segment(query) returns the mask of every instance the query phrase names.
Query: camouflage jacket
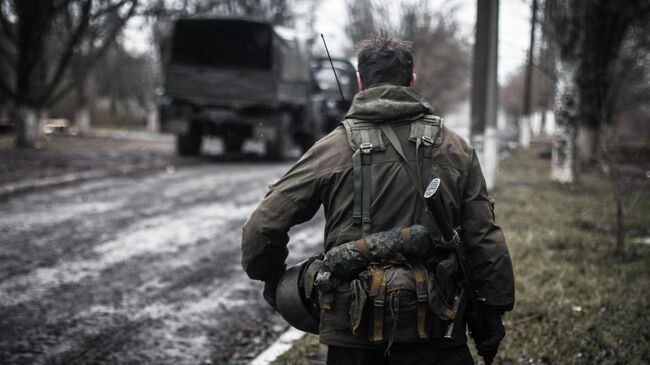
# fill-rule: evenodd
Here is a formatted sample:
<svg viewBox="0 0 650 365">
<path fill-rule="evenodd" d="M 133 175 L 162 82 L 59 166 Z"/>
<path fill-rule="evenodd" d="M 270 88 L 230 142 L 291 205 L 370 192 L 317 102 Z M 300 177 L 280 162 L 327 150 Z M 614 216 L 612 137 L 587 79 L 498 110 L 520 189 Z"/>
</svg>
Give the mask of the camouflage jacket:
<svg viewBox="0 0 650 365">
<path fill-rule="evenodd" d="M 311 219 L 322 205 L 326 220 L 324 243 L 324 251 L 343 243 L 361 238 L 361 227 L 353 223 L 353 177 L 352 154 L 344 126 L 340 126 L 319 141 L 278 181 L 271 186 L 269 191 L 243 228 L 242 251 L 242 264 L 250 278 L 260 280 L 274 280 L 282 274 L 287 253 L 288 231 L 293 226 Z M 475 152 L 464 139 L 450 129 L 443 126 L 443 143 L 428 150 L 431 162 L 423 182 L 438 176 L 442 181 L 447 213 L 454 225 L 463 227 L 464 232 L 462 236 L 479 296 L 486 298 L 486 303 L 509 308 L 514 304 L 514 278 L 511 260 L 502 230 L 495 223 L 493 200 L 489 198 L 480 166 Z M 372 154 L 372 233 L 412 224 L 418 194 L 410 179 L 396 150 L 387 142 L 385 151 Z M 432 113 L 431 106 L 411 88 L 391 85 L 382 85 L 357 93 L 345 118 L 369 121 L 375 123 L 391 123 L 412 166 L 416 170 L 415 143 L 409 141 L 410 122 L 402 122 L 415 115 Z M 432 230 L 436 230 L 434 223 L 422 216 L 422 223 Z"/>
</svg>

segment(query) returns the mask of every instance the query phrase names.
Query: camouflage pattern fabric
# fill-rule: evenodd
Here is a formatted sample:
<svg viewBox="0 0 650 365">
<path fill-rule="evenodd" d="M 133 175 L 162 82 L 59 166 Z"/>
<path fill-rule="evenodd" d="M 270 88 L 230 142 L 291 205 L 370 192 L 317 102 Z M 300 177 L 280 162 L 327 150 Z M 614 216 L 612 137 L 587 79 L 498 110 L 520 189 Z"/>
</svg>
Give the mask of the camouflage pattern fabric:
<svg viewBox="0 0 650 365">
<path fill-rule="evenodd" d="M 409 227 L 413 252 L 408 252 L 401 232 L 402 228 L 397 228 L 372 234 L 364 238 L 368 249 L 368 257 L 364 256 L 359 250 L 357 243 L 353 240 L 333 248 L 326 254 L 323 263 L 323 270 L 329 271 L 335 276 L 342 279 L 353 279 L 371 263 L 397 264 L 406 262 L 409 258 L 424 262 L 434 254 L 435 247 L 426 228 L 420 224 Z"/>
</svg>

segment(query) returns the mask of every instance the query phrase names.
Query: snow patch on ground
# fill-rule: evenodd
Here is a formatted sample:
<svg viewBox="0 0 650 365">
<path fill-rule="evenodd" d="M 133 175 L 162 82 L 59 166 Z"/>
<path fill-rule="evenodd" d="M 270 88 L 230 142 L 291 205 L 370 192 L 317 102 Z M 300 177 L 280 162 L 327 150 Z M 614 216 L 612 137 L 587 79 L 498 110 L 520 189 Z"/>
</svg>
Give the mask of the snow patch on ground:
<svg viewBox="0 0 650 365">
<path fill-rule="evenodd" d="M 231 202 L 225 203 L 215 203 L 197 206 L 190 209 L 138 221 L 118 234 L 117 238 L 99 245 L 93 251 L 96 256 L 91 258 L 71 261 L 63 261 L 52 267 L 42 267 L 28 274 L 10 279 L 0 284 L 0 306 L 14 305 L 37 297 L 53 286 L 78 282 L 83 279 L 98 276 L 104 269 L 137 256 L 147 254 L 175 253 L 185 246 L 191 245 L 203 239 L 216 239 L 220 232 L 232 228 L 228 226 L 228 220 L 243 220 L 250 214 L 257 204 L 238 205 Z M 29 292 L 15 289 L 29 287 Z"/>
</svg>

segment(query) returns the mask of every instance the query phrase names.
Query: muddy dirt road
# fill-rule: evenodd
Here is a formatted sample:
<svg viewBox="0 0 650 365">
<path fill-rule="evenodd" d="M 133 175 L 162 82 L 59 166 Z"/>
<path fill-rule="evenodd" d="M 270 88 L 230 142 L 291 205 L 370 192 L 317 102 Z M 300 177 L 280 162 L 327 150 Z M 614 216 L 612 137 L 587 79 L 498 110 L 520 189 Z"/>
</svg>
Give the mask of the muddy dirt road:
<svg viewBox="0 0 650 365">
<path fill-rule="evenodd" d="M 287 328 L 286 323 L 266 305 L 261 296 L 261 283 L 249 281 L 240 267 L 241 226 L 267 190 L 267 185 L 288 169 L 289 164 L 207 162 L 144 175 L 100 179 L 63 187 L 1 198 L 0 206 L 0 364 L 246 364 Z M 313 222 L 292 229 L 290 247 L 293 263 L 319 249 L 323 222 L 319 212 Z"/>
</svg>

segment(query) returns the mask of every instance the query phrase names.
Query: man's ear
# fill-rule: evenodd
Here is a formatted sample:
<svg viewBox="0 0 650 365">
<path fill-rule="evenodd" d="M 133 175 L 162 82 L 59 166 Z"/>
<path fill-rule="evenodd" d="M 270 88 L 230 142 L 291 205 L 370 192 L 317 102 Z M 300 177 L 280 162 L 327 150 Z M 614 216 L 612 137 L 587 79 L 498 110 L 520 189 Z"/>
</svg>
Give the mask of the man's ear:
<svg viewBox="0 0 650 365">
<path fill-rule="evenodd" d="M 359 91 L 361 91 L 365 90 L 365 85 L 361 77 L 359 72 L 356 72 L 357 81 L 358 83 Z"/>
<path fill-rule="evenodd" d="M 414 87 L 416 83 L 417 77 L 415 73 L 412 73 L 410 85 L 410 87 Z"/>
</svg>

